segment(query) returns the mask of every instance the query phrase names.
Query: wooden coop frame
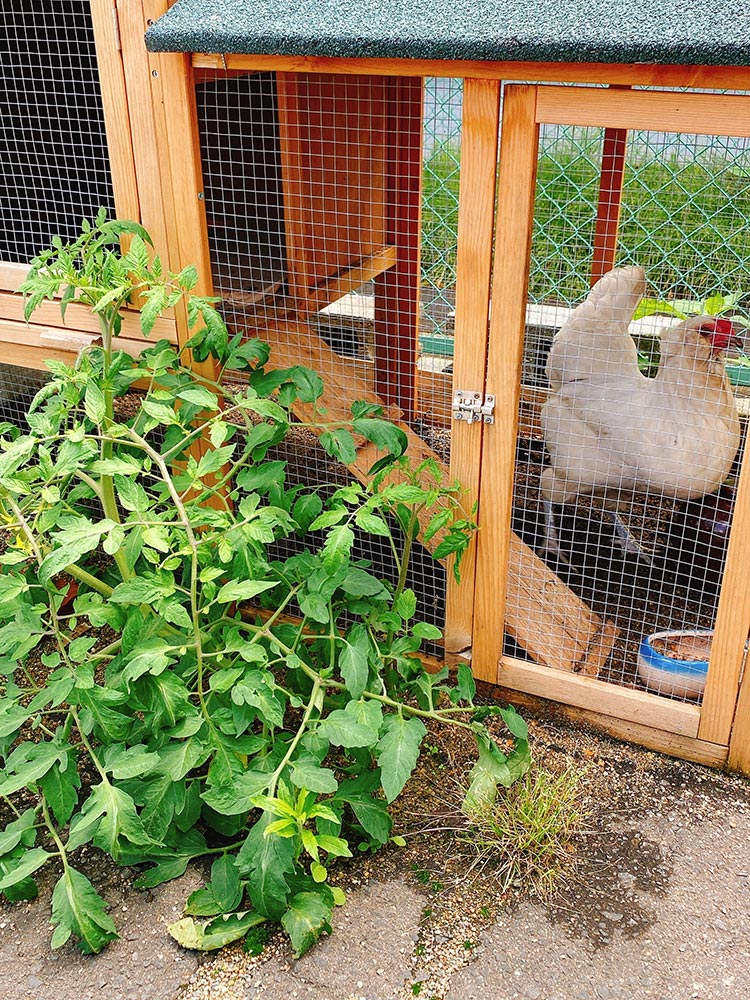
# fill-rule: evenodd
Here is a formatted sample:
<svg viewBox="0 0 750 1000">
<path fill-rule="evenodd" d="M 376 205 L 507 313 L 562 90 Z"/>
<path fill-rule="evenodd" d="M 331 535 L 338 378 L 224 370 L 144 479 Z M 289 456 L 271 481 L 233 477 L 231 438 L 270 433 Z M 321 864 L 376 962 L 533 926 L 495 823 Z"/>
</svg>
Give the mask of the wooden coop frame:
<svg viewBox="0 0 750 1000">
<path fill-rule="evenodd" d="M 467 507 L 477 501 L 482 528 L 465 559 L 460 587 L 449 577 L 445 649 L 453 662 L 470 650 L 474 673 L 518 700 L 541 698 L 560 704 L 565 712 L 618 736 L 698 762 L 750 771 L 750 678 L 743 668 L 745 644 L 750 633 L 750 581 L 743 566 L 750 551 L 750 460 L 743 461 L 705 697 L 700 707 L 608 684 L 595 677 L 614 643 L 615 627 L 598 617 L 511 530 L 511 489 L 539 123 L 544 122 L 605 126 L 592 282 L 613 267 L 628 129 L 672 125 L 677 131 L 750 137 L 750 98 L 631 88 L 750 89 L 750 70 L 746 66 L 617 61 L 565 61 L 320 55 L 318 51 L 285 53 L 146 51 L 143 34 L 174 6 L 167 0 L 91 0 L 117 215 L 140 220 L 154 235 L 157 248 L 173 270 L 196 264 L 199 294 L 214 294 L 196 103 L 196 83 L 256 73 L 276 73 L 284 187 L 288 298 L 261 314 L 255 333 L 271 343 L 277 364 L 300 363 L 328 371 L 325 402 L 333 418 L 347 415 L 355 398 L 380 402 L 409 435 L 409 453 L 418 460 L 433 453 L 407 425 L 424 390 L 441 395 L 450 413 L 450 378 L 416 371 L 419 262 L 422 86 L 426 77 L 460 78 L 464 86 L 455 327 L 464 347 L 454 360 L 453 383 L 496 396 L 495 425 L 454 423 L 449 473 L 467 488 Z M 362 78 L 369 80 L 375 127 L 363 140 L 362 156 L 372 161 L 370 214 L 359 216 L 342 183 L 331 187 L 325 171 L 327 150 L 315 149 L 311 131 L 302 151 L 312 80 L 322 108 Z M 97 331 L 86 311 L 70 307 L 64 328 L 54 304 L 47 304 L 25 325 L 17 289 L 26 270 L 19 262 L 0 262 L 0 338 L 7 361 L 41 369 L 45 357 L 71 358 Z M 307 315 L 371 278 L 377 291 L 374 370 L 368 379 L 356 363 L 339 359 L 309 327 Z M 326 231 L 326 252 L 313 258 L 308 252 L 310 226 L 325 227 L 329 199 L 348 205 L 347 225 L 359 228 L 367 253 L 348 260 L 335 226 Z M 161 319 L 154 335 L 182 345 L 189 339 L 185 314 L 177 310 Z M 503 624 L 536 659 L 535 665 L 503 655 Z M 142 343 L 135 316 L 126 319 L 119 345 L 136 352 Z M 363 444 L 350 471 L 364 480 L 375 450 Z M 545 625 L 530 629 L 523 612 L 531 602 Z M 315 179 L 301 170 L 301 154 L 319 165 Z M 501 132 L 502 83 L 521 79 L 531 84 L 506 86 Z M 507 578 L 526 603 L 505 597 Z M 506 304 L 491 314 L 490 299 Z"/>
</svg>

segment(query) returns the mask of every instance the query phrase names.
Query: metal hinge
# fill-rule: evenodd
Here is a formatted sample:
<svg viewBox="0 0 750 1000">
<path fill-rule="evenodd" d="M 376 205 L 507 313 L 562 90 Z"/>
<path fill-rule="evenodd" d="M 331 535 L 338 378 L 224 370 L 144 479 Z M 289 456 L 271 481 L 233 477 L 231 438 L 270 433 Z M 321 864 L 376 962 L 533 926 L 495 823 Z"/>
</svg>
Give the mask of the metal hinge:
<svg viewBox="0 0 750 1000">
<path fill-rule="evenodd" d="M 453 397 L 452 412 L 453 419 L 463 421 L 469 424 L 480 421 L 489 424 L 494 423 L 494 416 L 495 396 L 490 394 L 483 395 L 478 391 L 456 390 Z"/>
</svg>

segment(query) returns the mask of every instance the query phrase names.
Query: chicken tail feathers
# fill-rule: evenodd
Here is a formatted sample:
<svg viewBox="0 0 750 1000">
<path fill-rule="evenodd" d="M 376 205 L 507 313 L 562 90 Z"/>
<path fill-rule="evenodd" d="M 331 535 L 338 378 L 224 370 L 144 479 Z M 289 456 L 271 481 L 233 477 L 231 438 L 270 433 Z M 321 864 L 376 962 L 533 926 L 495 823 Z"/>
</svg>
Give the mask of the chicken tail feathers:
<svg viewBox="0 0 750 1000">
<path fill-rule="evenodd" d="M 547 373 L 553 389 L 557 389 L 567 382 L 600 375 L 638 375 L 637 350 L 628 330 L 634 312 L 645 291 L 645 273 L 642 267 L 630 265 L 611 270 L 601 278 L 591 290 L 586 300 L 577 306 L 555 336 L 547 364 Z"/>
</svg>

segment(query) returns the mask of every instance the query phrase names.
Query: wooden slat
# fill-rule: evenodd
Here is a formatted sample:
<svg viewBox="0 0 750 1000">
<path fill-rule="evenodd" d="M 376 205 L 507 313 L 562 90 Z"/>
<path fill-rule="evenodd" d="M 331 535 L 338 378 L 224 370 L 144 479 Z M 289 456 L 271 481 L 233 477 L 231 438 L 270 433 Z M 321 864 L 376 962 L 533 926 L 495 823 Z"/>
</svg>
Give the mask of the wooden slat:
<svg viewBox="0 0 750 1000">
<path fill-rule="evenodd" d="M 746 658 L 743 675 L 730 738 L 728 765 L 731 769 L 741 771 L 746 774 L 750 775 L 750 672 L 747 667 L 747 658 Z"/>
<path fill-rule="evenodd" d="M 25 263 L 17 263 L 0 261 L 0 289 L 6 290 L 11 292 L 16 290 L 24 281 L 29 271 L 29 265 Z"/>
<path fill-rule="evenodd" d="M 557 716 L 578 725 L 584 725 L 619 739 L 634 743 L 646 748 L 711 767 L 720 768 L 727 763 L 727 747 L 640 724 L 628 719 L 621 719 L 594 711 L 551 702 L 544 698 L 505 688 L 496 688 L 497 696 L 530 711 L 551 711 Z"/>
<path fill-rule="evenodd" d="M 91 13 L 94 35 L 110 166 L 116 212 L 119 217 L 138 220 L 140 216 L 140 202 L 136 179 L 128 103 L 122 59 L 119 50 L 112 0 L 90 0 Z"/>
<path fill-rule="evenodd" d="M 160 164 L 158 134 L 164 123 L 156 121 L 150 60 L 142 40 L 151 15 L 158 15 L 159 7 L 146 0 L 116 0 L 122 51 L 122 59 L 127 89 L 134 162 L 139 192 L 140 220 L 152 236 L 156 250 L 164 260 L 169 261 L 164 192 L 162 185 L 164 177 Z"/>
<path fill-rule="evenodd" d="M 604 136 L 596 222 L 595 229 L 591 275 L 591 287 L 615 266 L 619 222 L 621 209 L 625 168 L 625 160 L 628 130 L 606 128 Z"/>
<path fill-rule="evenodd" d="M 29 323 L 0 319 L 0 359 L 3 363 L 21 365 L 25 364 L 21 357 L 36 357 L 30 367 L 45 368 L 44 360 L 56 358 L 69 363 L 73 362 L 81 349 L 97 342 L 99 338 L 98 334 L 87 331 L 68 330 L 60 327 L 34 323 Z M 148 345 L 141 338 L 119 337 L 113 340 L 114 350 L 122 350 L 136 357 Z"/>
<path fill-rule="evenodd" d="M 399 406 L 408 420 L 413 419 L 416 401 L 416 385 L 415 380 L 420 312 L 420 257 L 421 241 L 423 82 L 422 78 L 396 78 L 383 81 L 387 107 L 385 161 L 385 215 L 387 239 L 397 248 L 395 265 L 380 275 L 375 282 L 374 360 L 377 392 L 386 403 Z"/>
<path fill-rule="evenodd" d="M 33 322 L 42 325 L 60 328 L 60 332 L 69 331 L 73 334 L 77 331 L 99 335 L 100 329 L 97 318 L 87 306 L 72 304 L 67 306 L 64 322 L 61 316 L 60 307 L 58 301 L 43 301 L 33 313 Z M 0 318 L 24 323 L 23 310 L 23 297 L 17 294 L 7 293 L 0 293 Z M 154 325 L 153 331 L 148 339 L 152 343 L 160 339 L 167 339 L 176 344 L 176 332 L 174 319 L 160 317 Z M 122 336 L 129 338 L 141 338 L 139 314 L 132 310 L 122 310 Z"/>
<path fill-rule="evenodd" d="M 565 671 L 595 676 L 610 652 L 618 633 L 611 623 L 605 622 L 569 589 L 512 531 L 508 547 L 507 565 L 507 592 L 504 603 L 505 620 L 497 609 L 494 617 L 479 618 L 479 610 L 475 612 L 473 645 L 475 668 L 483 648 L 495 648 L 499 657 L 505 632 L 511 636 L 538 662 L 555 666 Z M 493 605 L 482 586 L 500 590 L 500 581 L 506 579 L 497 572 L 497 579 L 492 578 L 483 585 L 477 576 L 477 602 L 488 616 Z M 492 525 L 492 513 L 482 519 L 480 502 L 480 530 L 478 540 L 478 548 L 481 560 L 484 535 L 490 531 L 500 533 L 500 524 Z"/>
<path fill-rule="evenodd" d="M 728 743 L 737 699 L 740 673 L 745 655 L 745 644 L 750 633 L 750 574 L 748 570 L 748 558 L 750 554 L 750 448 L 746 448 L 738 483 L 730 535 L 716 618 L 715 629 L 701 712 L 700 738 L 717 743 Z"/>
<path fill-rule="evenodd" d="M 542 86 L 538 88 L 536 121 L 540 123 L 585 126 L 605 126 L 616 129 L 640 129 L 693 134 L 750 137 L 750 98 L 736 95 L 719 95 L 650 91 L 614 91 L 610 89 Z"/>
<path fill-rule="evenodd" d="M 500 85 L 497 81 L 467 79 L 464 84 L 458 226 L 455 331 L 455 341 L 458 345 L 453 362 L 454 376 L 434 375 L 430 380 L 434 393 L 426 392 L 428 373 L 419 372 L 420 413 L 425 412 L 425 404 L 434 397 L 436 405 L 447 405 L 447 419 L 450 423 L 452 387 L 484 391 L 486 368 L 499 125 Z M 448 577 L 445 642 L 447 651 L 460 651 L 472 644 L 476 563 L 476 536 L 462 559 L 460 585 L 456 584 L 451 572 Z M 470 509 L 479 499 L 479 479 L 484 426 L 481 422 L 470 425 L 457 421 L 451 427 L 450 477 L 459 481 L 466 490 L 466 506 Z M 442 381 L 443 392 L 436 391 Z"/>
<path fill-rule="evenodd" d="M 397 257 L 397 247 L 391 245 L 380 248 L 363 260 L 327 281 L 307 294 L 306 300 L 311 309 L 317 310 L 334 302 L 348 293 L 358 288 L 366 282 L 375 278 L 395 265 Z"/>
<path fill-rule="evenodd" d="M 482 527 L 477 543 L 476 598 L 473 652 L 473 667 L 477 676 L 485 680 L 495 681 L 496 665 L 502 653 L 509 558 L 511 516 L 517 417 L 537 161 L 538 129 L 535 123 L 536 88 L 516 85 L 505 90 L 498 184 L 497 215 L 492 300 L 496 305 L 491 317 L 486 389 L 497 401 L 494 426 L 484 435 L 479 507 L 479 516 Z"/>
<path fill-rule="evenodd" d="M 696 706 L 670 700 L 654 694 L 622 687 L 588 677 L 556 671 L 505 656 L 499 663 L 497 671 L 497 683 L 505 687 L 621 719 L 637 720 L 639 724 L 671 733 L 694 738 L 698 736 L 700 709 Z"/>
<path fill-rule="evenodd" d="M 395 59 L 363 58 L 329 58 L 313 56 L 294 56 L 235 54 L 193 54 L 193 65 L 202 69 L 213 69 L 219 73 L 241 71 L 274 71 L 349 74 L 367 73 L 371 75 L 464 78 L 593 83 L 609 83 L 707 89 L 747 89 L 748 67 L 567 62 L 546 62 Z"/>
</svg>

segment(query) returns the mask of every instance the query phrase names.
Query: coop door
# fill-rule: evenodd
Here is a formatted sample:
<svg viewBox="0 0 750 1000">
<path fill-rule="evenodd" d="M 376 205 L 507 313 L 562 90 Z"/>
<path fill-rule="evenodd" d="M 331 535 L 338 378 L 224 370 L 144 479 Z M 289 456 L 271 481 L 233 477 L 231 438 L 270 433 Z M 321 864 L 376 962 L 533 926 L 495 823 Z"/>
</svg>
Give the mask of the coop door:
<svg viewBox="0 0 750 1000">
<path fill-rule="evenodd" d="M 736 332 L 742 333 L 750 299 L 734 293 L 747 291 L 750 136 L 748 97 L 589 88 L 510 86 L 505 89 L 500 148 L 497 218 L 486 390 L 498 400 L 495 424 L 483 434 L 473 651 L 476 670 L 506 686 L 709 745 L 727 747 L 750 623 L 747 571 L 750 467 L 742 458 L 748 411 L 747 389 L 727 382 L 714 325 L 689 338 L 676 328 L 691 312 L 737 314 Z M 617 309 L 602 300 L 588 319 L 571 313 L 598 277 L 623 264 L 646 269 L 645 301 L 632 322 L 639 293 Z M 646 637 L 663 632 L 688 632 L 688 637 L 657 639 L 647 648 Z M 551 376 L 546 369 L 552 338 L 560 328 Z M 707 673 L 692 661 L 709 660 Z"/>
<path fill-rule="evenodd" d="M 323 378 L 325 418 L 331 425 L 349 420 L 353 402 L 381 404 L 387 417 L 403 428 L 415 466 L 431 458 L 446 480 L 451 477 L 451 367 L 462 362 L 467 341 L 453 337 L 456 278 L 456 218 L 460 161 L 461 81 L 305 73 L 256 73 L 232 76 L 203 74 L 196 91 L 208 236 L 214 285 L 231 331 L 269 343 L 274 367 L 306 364 Z M 286 463 L 286 480 L 331 491 L 354 477 L 366 482 L 378 450 L 359 440 L 356 457 L 345 465 L 332 460 L 319 445 L 314 433 L 297 428 L 277 459 Z M 446 624 L 446 568 L 419 545 L 413 553 L 407 586 L 414 591 L 418 618 L 443 628 Z M 387 539 L 358 530 L 355 552 L 382 576 L 398 580 L 398 563 Z M 483 323 L 474 333 L 486 344 L 486 302 Z M 297 402 L 297 417 L 310 418 L 309 407 Z M 470 634 L 455 639 L 461 649 L 470 643 Z M 494 174 L 497 128 L 491 160 Z"/>
</svg>

